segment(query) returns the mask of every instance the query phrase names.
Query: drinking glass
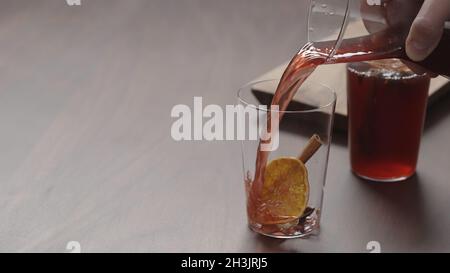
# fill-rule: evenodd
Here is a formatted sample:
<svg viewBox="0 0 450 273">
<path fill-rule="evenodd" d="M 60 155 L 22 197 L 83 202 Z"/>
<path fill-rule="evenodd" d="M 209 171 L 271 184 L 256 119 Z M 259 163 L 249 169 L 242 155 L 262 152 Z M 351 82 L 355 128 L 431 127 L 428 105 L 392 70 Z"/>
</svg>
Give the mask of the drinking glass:
<svg viewBox="0 0 450 273">
<path fill-rule="evenodd" d="M 267 162 L 260 166 L 265 171 L 260 184 L 261 188 L 256 184 L 257 158 L 261 138 L 265 134 L 259 134 L 253 140 L 249 137 L 242 141 L 243 178 L 247 200 L 247 207 L 248 223 L 251 230 L 264 235 L 277 238 L 298 238 L 318 234 L 327 169 L 328 159 L 332 133 L 333 119 L 336 102 L 336 95 L 331 89 L 323 85 L 308 81 L 301 86 L 285 111 L 269 108 L 272 97 L 279 82 L 279 79 L 261 81 L 250 83 L 240 89 L 238 93 L 238 103 L 249 113 L 251 108 L 258 111 L 258 116 L 246 117 L 246 127 L 249 131 L 264 127 L 267 122 L 267 116 L 276 117 L 280 120 L 278 127 L 278 145 L 271 152 L 259 152 L 259 157 L 267 156 Z"/>
<path fill-rule="evenodd" d="M 369 180 L 389 182 L 401 181 L 410 177 L 415 173 L 419 152 L 420 142 L 424 124 L 430 79 L 427 75 L 418 75 L 411 71 L 397 59 L 375 61 L 348 64 L 348 90 L 349 144 L 352 170 L 356 175 Z"/>
</svg>

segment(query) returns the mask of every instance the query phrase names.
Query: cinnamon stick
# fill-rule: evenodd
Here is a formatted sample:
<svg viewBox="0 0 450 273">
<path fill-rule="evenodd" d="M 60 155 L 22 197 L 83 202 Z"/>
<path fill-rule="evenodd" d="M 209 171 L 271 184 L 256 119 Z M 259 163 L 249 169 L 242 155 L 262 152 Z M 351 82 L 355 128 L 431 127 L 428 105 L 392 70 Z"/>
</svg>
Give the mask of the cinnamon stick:
<svg viewBox="0 0 450 273">
<path fill-rule="evenodd" d="M 310 139 L 307 144 L 298 158 L 301 161 L 305 164 L 310 160 L 312 156 L 316 153 L 323 144 L 320 138 L 317 134 L 314 134 Z"/>
</svg>

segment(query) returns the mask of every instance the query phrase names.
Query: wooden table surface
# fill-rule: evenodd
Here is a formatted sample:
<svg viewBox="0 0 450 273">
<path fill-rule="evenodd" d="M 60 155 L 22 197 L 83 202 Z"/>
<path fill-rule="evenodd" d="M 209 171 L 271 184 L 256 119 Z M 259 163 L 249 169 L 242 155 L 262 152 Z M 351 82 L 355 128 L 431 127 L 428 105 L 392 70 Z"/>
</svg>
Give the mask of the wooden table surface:
<svg viewBox="0 0 450 273">
<path fill-rule="evenodd" d="M 379 241 L 384 252 L 403 251 L 450 251 L 450 96 L 443 98 L 429 114 L 422 144 L 418 175 L 409 181 L 396 184 L 376 184 L 358 180 L 350 174 L 345 136 L 337 134 L 331 151 L 321 235 L 310 239 L 282 241 L 260 237 L 247 230 L 239 142 L 175 142 L 170 135 L 172 107 L 177 104 L 193 105 L 193 96 L 203 96 L 205 104 L 234 104 L 237 89 L 243 84 L 287 60 L 305 39 L 305 1 L 291 0 L 82 0 L 82 6 L 68 6 L 64 0 L 0 0 L 0 251 L 64 252 L 68 241 L 79 241 L 83 252 L 113 251 L 194 252 L 366 252 L 367 241 Z"/>
</svg>

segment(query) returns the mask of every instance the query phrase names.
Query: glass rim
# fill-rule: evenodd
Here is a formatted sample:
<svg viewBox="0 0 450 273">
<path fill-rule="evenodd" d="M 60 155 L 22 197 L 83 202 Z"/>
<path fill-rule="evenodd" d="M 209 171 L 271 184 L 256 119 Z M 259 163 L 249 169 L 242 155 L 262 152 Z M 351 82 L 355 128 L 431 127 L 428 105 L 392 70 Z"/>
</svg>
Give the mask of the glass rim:
<svg viewBox="0 0 450 273">
<path fill-rule="evenodd" d="M 364 77 L 371 78 L 379 77 L 383 79 L 395 81 L 400 80 L 411 80 L 425 78 L 430 79 L 429 75 L 425 71 L 420 73 L 412 70 L 406 63 L 401 64 L 408 69 L 412 73 L 408 74 L 401 74 L 402 73 L 401 69 L 392 67 L 392 65 L 388 65 L 387 67 L 373 67 L 371 71 L 375 71 L 378 73 L 364 73 L 367 71 L 362 71 L 355 66 L 361 64 L 365 64 L 372 65 L 381 62 L 393 61 L 397 61 L 402 62 L 399 58 L 390 58 L 388 59 L 372 60 L 356 62 L 351 63 L 347 63 L 346 68 L 347 72 L 364 76 Z M 399 76 L 395 76 L 389 75 L 385 73 L 380 73 L 384 71 L 395 73 L 400 73 Z"/>
<path fill-rule="evenodd" d="M 340 27 L 337 32 L 333 45 L 329 54 L 327 57 L 327 60 L 333 58 L 340 46 L 343 40 L 347 26 L 349 23 L 350 19 L 349 15 L 350 11 L 350 1 L 352 0 L 344 0 L 345 12 Z M 307 34 L 307 41 L 310 42 L 316 42 L 315 40 L 311 39 L 311 34 L 309 30 L 313 28 L 312 21 L 314 10 L 315 5 L 314 0 L 309 0 L 308 12 L 307 17 L 307 26 L 306 30 Z"/>
<path fill-rule="evenodd" d="M 259 80 L 250 82 L 238 89 L 237 96 L 239 102 L 245 105 L 253 108 L 259 111 L 268 112 L 273 112 L 285 114 L 294 114 L 311 113 L 318 112 L 331 106 L 335 105 L 337 101 L 337 95 L 335 91 L 330 87 L 324 84 L 319 83 L 314 81 L 308 81 L 302 84 L 299 88 L 300 88 L 306 84 L 307 85 L 321 86 L 331 94 L 331 98 L 329 102 L 322 104 L 318 106 L 309 106 L 313 109 L 301 110 L 283 110 L 285 111 L 278 110 L 274 110 L 258 106 L 250 103 L 246 101 L 243 95 L 242 97 L 243 92 L 247 89 L 252 90 L 252 86 L 263 83 L 274 82 L 279 82 L 281 79 L 267 79 L 263 80 Z"/>
</svg>

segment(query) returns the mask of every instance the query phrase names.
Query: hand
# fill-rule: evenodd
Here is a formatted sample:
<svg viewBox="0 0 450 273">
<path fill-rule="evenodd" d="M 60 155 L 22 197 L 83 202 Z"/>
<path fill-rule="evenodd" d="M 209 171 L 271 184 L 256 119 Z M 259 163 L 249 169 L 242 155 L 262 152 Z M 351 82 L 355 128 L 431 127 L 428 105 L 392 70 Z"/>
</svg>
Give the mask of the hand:
<svg viewBox="0 0 450 273">
<path fill-rule="evenodd" d="M 425 0 L 423 5 L 412 25 L 406 43 L 406 53 L 411 60 L 418 62 L 422 61 L 430 55 L 438 45 L 442 37 L 446 20 L 450 19 L 450 0 Z"/>
</svg>

